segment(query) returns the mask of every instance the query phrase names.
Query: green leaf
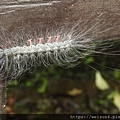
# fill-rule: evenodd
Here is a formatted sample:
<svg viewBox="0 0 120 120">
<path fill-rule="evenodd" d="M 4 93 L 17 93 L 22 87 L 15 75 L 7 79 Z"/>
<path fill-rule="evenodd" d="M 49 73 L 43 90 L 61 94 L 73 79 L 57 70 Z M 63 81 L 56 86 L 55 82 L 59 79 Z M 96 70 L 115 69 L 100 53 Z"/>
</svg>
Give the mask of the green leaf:
<svg viewBox="0 0 120 120">
<path fill-rule="evenodd" d="M 32 86 L 32 82 L 28 81 L 26 84 L 27 88 L 28 87 Z"/>
<path fill-rule="evenodd" d="M 43 83 L 42 85 L 38 90 L 38 92 L 44 94 L 46 91 L 47 86 L 48 82 L 47 79 L 43 78 L 45 79 L 42 79 Z"/>
<path fill-rule="evenodd" d="M 106 90 L 110 88 L 107 82 L 106 81 L 101 75 L 99 71 L 96 72 L 95 81 L 96 87 L 101 90 Z"/>
<path fill-rule="evenodd" d="M 114 95 L 113 100 L 114 105 L 118 108 L 119 112 L 120 110 L 120 93 L 118 92 Z"/>
<path fill-rule="evenodd" d="M 115 94 L 116 94 L 116 91 L 112 91 L 111 93 L 107 95 L 107 99 L 109 100 L 113 99 Z"/>
<path fill-rule="evenodd" d="M 120 73 L 119 70 L 114 70 L 114 72 L 113 73 L 115 78 L 118 79 L 120 77 Z"/>
<path fill-rule="evenodd" d="M 86 59 L 85 63 L 88 64 L 89 64 L 94 61 L 94 58 L 92 57 L 90 57 Z"/>
</svg>

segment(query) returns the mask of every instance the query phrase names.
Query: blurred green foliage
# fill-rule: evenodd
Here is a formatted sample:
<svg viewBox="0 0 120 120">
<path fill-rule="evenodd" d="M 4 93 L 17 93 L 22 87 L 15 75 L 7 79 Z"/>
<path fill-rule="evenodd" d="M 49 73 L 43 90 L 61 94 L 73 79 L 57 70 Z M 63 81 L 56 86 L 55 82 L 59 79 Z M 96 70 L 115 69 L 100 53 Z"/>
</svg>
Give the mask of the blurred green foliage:
<svg viewBox="0 0 120 120">
<path fill-rule="evenodd" d="M 13 111 L 16 113 L 28 114 L 33 113 L 41 114 L 52 113 L 102 113 L 107 114 L 111 113 L 118 114 L 120 108 L 118 102 L 119 104 L 120 80 L 120 69 L 119 71 L 120 66 L 119 59 L 115 57 L 113 58 L 104 56 L 100 55 L 102 56 L 91 56 L 81 60 L 81 64 L 73 68 L 65 69 L 66 68 L 56 67 L 55 66 L 46 68 L 44 67 L 39 67 L 34 71 L 36 72 L 30 72 L 25 75 L 20 79 L 18 80 L 12 81 L 10 85 L 8 85 L 8 99 L 10 95 L 16 96 L 16 101 L 12 107 Z M 70 90 L 74 89 L 74 88 L 82 91 L 83 92 L 79 95 L 75 94 L 74 98 L 72 95 L 68 94 Z M 100 84 L 107 86 L 104 84 L 109 84 L 109 89 L 105 89 L 104 91 L 100 89 Z M 97 80 L 97 86 L 95 82 L 95 81 Z M 99 70 L 99 74 L 98 76 L 98 72 Z M 96 75 L 97 73 L 97 77 L 95 77 Z M 108 66 L 110 67 L 105 67 Z M 113 69 L 116 68 L 118 69 Z M 114 62 L 113 61 L 114 58 Z"/>
</svg>

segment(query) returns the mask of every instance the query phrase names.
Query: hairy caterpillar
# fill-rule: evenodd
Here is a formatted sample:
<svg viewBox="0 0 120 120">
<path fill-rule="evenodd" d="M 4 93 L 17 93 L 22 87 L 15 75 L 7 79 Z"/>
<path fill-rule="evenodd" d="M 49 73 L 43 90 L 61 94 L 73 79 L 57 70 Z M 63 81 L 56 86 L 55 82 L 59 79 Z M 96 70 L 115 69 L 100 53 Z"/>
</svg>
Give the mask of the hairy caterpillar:
<svg viewBox="0 0 120 120">
<path fill-rule="evenodd" d="M 79 63 L 79 59 L 81 58 L 85 58 L 87 55 L 91 55 L 96 53 L 105 54 L 109 54 L 104 52 L 105 50 L 109 50 L 113 44 L 118 43 L 119 43 L 118 37 L 110 38 L 105 38 L 105 36 L 101 36 L 101 33 L 105 33 L 110 31 L 111 29 L 120 27 L 117 25 L 111 26 L 109 22 L 107 22 L 103 19 L 99 19 L 103 16 L 103 12 L 102 14 L 99 14 L 95 19 L 93 15 L 89 19 L 94 18 L 90 23 L 89 20 L 83 21 L 79 21 L 75 23 L 73 27 L 63 26 L 59 28 L 51 28 L 38 30 L 38 31 L 31 28 L 24 29 L 20 29 L 16 30 L 16 33 L 12 32 L 9 34 L 1 29 L 0 44 L 0 74 L 5 75 L 5 78 L 11 79 L 15 79 L 30 69 L 35 66 L 39 66 L 43 65 L 46 66 L 53 65 L 57 65 L 65 67 L 70 67 L 75 65 Z M 115 55 L 112 51 L 111 55 Z"/>
</svg>

